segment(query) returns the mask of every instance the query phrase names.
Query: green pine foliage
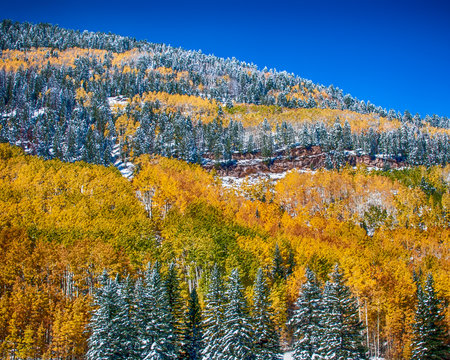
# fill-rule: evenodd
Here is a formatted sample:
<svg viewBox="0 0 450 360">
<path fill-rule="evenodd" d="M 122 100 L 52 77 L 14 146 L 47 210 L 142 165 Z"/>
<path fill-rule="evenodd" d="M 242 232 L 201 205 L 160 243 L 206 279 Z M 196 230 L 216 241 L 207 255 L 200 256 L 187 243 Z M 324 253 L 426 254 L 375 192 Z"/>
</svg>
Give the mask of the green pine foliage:
<svg viewBox="0 0 450 360">
<path fill-rule="evenodd" d="M 88 340 L 89 349 L 86 355 L 89 360 L 99 359 L 104 360 L 115 359 L 121 357 L 124 350 L 120 341 L 122 336 L 121 332 L 122 328 L 121 319 L 120 297 L 118 291 L 118 285 L 116 281 L 109 278 L 108 274 L 105 270 L 100 280 L 102 287 L 94 294 L 94 305 L 96 308 L 92 313 L 91 321 L 89 325 L 91 334 Z"/>
<path fill-rule="evenodd" d="M 244 290 L 240 278 L 238 269 L 233 269 L 229 277 L 228 288 L 226 293 L 228 301 L 225 307 L 224 318 L 223 353 L 222 352 L 223 359 L 230 360 L 249 360 L 253 358 L 253 330 L 250 316 L 249 315 L 247 302 L 244 295 Z"/>
<path fill-rule="evenodd" d="M 205 306 L 203 319 L 204 337 L 203 337 L 205 346 L 202 352 L 203 358 L 205 360 L 209 360 L 220 359 L 224 351 L 224 345 L 222 340 L 224 336 L 225 329 L 224 322 L 224 314 L 225 294 L 224 287 L 220 271 L 217 265 L 215 265 L 211 273 L 209 286 L 205 301 Z"/>
<path fill-rule="evenodd" d="M 417 305 L 415 319 L 413 326 L 412 353 L 411 360 L 425 360 L 450 359 L 450 347 L 446 344 L 447 338 L 447 333 L 444 321 L 444 307 L 442 302 L 438 297 L 434 289 L 434 282 L 432 274 L 428 274 L 424 289 L 418 280 L 416 280 L 417 286 Z"/>
<path fill-rule="evenodd" d="M 253 345 L 253 352 L 255 360 L 273 360 L 280 359 L 281 353 L 279 336 L 272 318 L 271 303 L 269 297 L 269 290 L 261 267 L 258 271 L 254 286 L 252 314 L 253 326 L 253 336 L 254 340 Z"/>
<path fill-rule="evenodd" d="M 185 315 L 185 320 L 183 330 L 182 349 L 181 358 L 191 360 L 198 360 L 202 359 L 202 350 L 204 347 L 202 321 L 202 313 L 196 288 L 193 288 L 188 299 L 188 306 Z"/>
<path fill-rule="evenodd" d="M 324 340 L 323 334 L 322 321 L 323 312 L 322 305 L 322 290 L 315 274 L 307 267 L 306 274 L 306 282 L 302 285 L 299 296 L 295 304 L 295 310 L 294 315 L 289 323 L 294 329 L 294 360 L 310 360 L 317 356 Z"/>
<path fill-rule="evenodd" d="M 168 271 L 165 277 L 164 285 L 167 295 L 168 308 L 169 308 L 170 325 L 174 332 L 174 341 L 173 347 L 178 350 L 181 345 L 179 341 L 177 340 L 181 338 L 181 330 L 183 315 L 183 301 L 181 297 L 181 291 L 176 267 L 174 263 L 170 263 Z"/>
<path fill-rule="evenodd" d="M 357 303 L 345 281 L 343 274 L 338 265 L 336 265 L 334 271 L 331 275 L 331 280 L 327 282 L 324 288 L 323 299 L 322 304 L 323 308 L 322 313 L 322 326 L 324 334 L 319 351 L 320 355 L 326 359 L 331 360 L 349 360 L 347 359 L 360 360 L 367 359 L 366 350 L 363 344 L 363 326 L 359 319 Z"/>
</svg>

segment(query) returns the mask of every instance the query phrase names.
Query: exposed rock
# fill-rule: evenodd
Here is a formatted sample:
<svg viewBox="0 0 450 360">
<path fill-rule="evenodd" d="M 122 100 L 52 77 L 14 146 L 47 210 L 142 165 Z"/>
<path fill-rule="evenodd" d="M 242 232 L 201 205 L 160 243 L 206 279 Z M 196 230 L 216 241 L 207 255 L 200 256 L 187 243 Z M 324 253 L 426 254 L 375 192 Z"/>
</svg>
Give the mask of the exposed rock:
<svg viewBox="0 0 450 360">
<path fill-rule="evenodd" d="M 260 152 L 241 154 L 232 154 L 232 161 L 227 163 L 213 162 L 214 156 L 210 154 L 204 158 L 210 160 L 203 168 L 210 170 L 215 169 L 219 176 L 231 176 L 240 178 L 259 173 L 282 173 L 292 169 L 314 170 L 325 167 L 327 155 L 319 146 L 313 146 L 309 148 L 301 147 L 296 147 L 288 150 L 276 152 L 271 159 L 263 159 Z M 356 166 L 360 164 L 375 168 L 400 168 L 406 164 L 390 159 L 385 159 L 378 157 L 372 157 L 368 155 L 356 155 L 352 152 L 348 152 L 344 156 L 346 162 L 351 166 Z M 329 152 L 329 155 L 333 161 L 333 154 Z"/>
</svg>

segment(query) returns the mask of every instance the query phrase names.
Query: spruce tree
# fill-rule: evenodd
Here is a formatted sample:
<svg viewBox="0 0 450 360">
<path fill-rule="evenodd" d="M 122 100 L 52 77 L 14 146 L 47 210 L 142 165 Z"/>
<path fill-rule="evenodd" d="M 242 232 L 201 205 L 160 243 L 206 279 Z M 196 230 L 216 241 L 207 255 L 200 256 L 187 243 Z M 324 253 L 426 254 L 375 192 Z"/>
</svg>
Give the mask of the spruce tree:
<svg viewBox="0 0 450 360">
<path fill-rule="evenodd" d="M 204 347 L 202 337 L 203 333 L 202 328 L 202 323 L 201 310 L 198 299 L 196 288 L 193 289 L 188 300 L 188 308 L 185 314 L 185 321 L 183 330 L 182 353 L 182 359 L 199 360 L 201 359 L 201 352 Z"/>
<path fill-rule="evenodd" d="M 180 346 L 181 330 L 181 320 L 183 316 L 183 306 L 182 299 L 180 293 L 180 286 L 176 267 L 174 263 L 170 263 L 168 271 L 164 283 L 167 294 L 167 298 L 170 318 L 170 324 L 174 332 L 174 343 L 173 345 L 177 352 Z"/>
<path fill-rule="evenodd" d="M 86 355 L 87 359 L 98 360 L 105 360 L 123 358 L 122 350 L 120 342 L 120 326 L 117 321 L 117 317 L 119 310 L 120 298 L 118 294 L 118 289 L 116 281 L 110 279 L 106 270 L 100 280 L 101 286 L 96 292 L 94 296 L 94 305 L 97 308 L 92 312 L 92 316 L 89 325 L 91 332 L 88 342 L 88 350 Z"/>
<path fill-rule="evenodd" d="M 446 338 L 446 331 L 444 323 L 444 311 L 441 300 L 438 298 L 434 288 L 434 281 L 432 275 L 429 273 L 424 290 L 418 280 L 416 280 L 417 286 L 417 306 L 415 318 L 415 322 L 413 326 L 412 353 L 411 360 L 429 360 L 446 359 L 450 358 L 450 352 L 449 347 L 445 344 Z"/>
<path fill-rule="evenodd" d="M 271 360 L 280 359 L 281 353 L 279 341 L 279 337 L 272 318 L 271 305 L 268 292 L 268 288 L 261 267 L 258 271 L 254 287 L 253 306 L 252 310 L 253 330 L 253 339 L 254 337 L 253 348 L 254 358 L 258 360 Z"/>
<path fill-rule="evenodd" d="M 306 270 L 306 281 L 301 288 L 300 294 L 295 304 L 296 309 L 293 317 L 289 323 L 294 329 L 294 335 L 295 339 L 294 346 L 294 359 L 299 360 L 309 360 L 317 358 L 323 339 L 323 331 L 321 327 L 322 305 L 322 291 L 315 274 L 308 268 Z"/>
<path fill-rule="evenodd" d="M 241 285 L 239 273 L 237 269 L 233 269 L 229 278 L 227 292 L 226 294 L 228 301 L 225 307 L 224 316 L 224 333 L 222 341 L 224 346 L 223 351 L 223 359 L 230 360 L 246 360 L 253 359 L 252 349 L 253 337 L 253 331 L 250 317 L 248 313 L 247 302 L 245 298 L 243 286 Z"/>
<path fill-rule="evenodd" d="M 138 330 L 140 349 L 140 358 L 155 359 L 159 358 L 164 359 L 176 359 L 175 349 L 173 345 L 174 341 L 174 331 L 171 325 L 171 319 L 166 290 L 160 274 L 159 266 L 156 262 L 152 269 L 150 264 L 145 274 L 145 282 L 139 279 L 136 285 L 136 322 Z"/>
<path fill-rule="evenodd" d="M 284 278 L 285 276 L 285 269 L 283 263 L 283 259 L 278 244 L 276 244 L 273 257 L 271 270 L 271 274 L 274 282 L 278 281 Z"/>
<path fill-rule="evenodd" d="M 206 295 L 203 322 L 204 334 L 203 339 L 205 347 L 202 351 L 202 360 L 214 360 L 223 358 L 224 345 L 222 340 L 224 335 L 224 309 L 225 297 L 223 283 L 219 269 L 216 264 L 211 273 L 209 288 Z"/>
<path fill-rule="evenodd" d="M 349 287 L 345 285 L 343 274 L 336 264 L 334 271 L 331 275 L 331 280 L 326 283 L 323 296 L 323 304 L 322 325 L 324 333 L 321 346 L 319 350 L 321 356 L 328 360 L 358 360 L 367 359 L 366 351 L 363 345 L 363 326 L 359 319 L 356 300 L 352 295 Z"/>
<path fill-rule="evenodd" d="M 119 342 L 123 359 L 139 359 L 139 346 L 137 330 L 135 325 L 134 316 L 134 296 L 130 282 L 128 278 L 121 282 L 117 281 L 116 282 L 118 286 L 118 300 L 117 305 L 118 309 L 116 319 L 119 335 L 118 342 Z"/>
</svg>

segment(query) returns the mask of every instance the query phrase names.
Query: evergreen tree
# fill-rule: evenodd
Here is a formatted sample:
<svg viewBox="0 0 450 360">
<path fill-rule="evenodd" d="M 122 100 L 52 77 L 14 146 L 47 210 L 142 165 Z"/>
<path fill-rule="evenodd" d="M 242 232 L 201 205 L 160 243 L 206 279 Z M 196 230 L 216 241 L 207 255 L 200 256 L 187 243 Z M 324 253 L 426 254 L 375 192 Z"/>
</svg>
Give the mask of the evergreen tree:
<svg viewBox="0 0 450 360">
<path fill-rule="evenodd" d="M 177 271 L 175 264 L 171 263 L 169 266 L 168 272 L 165 278 L 165 287 L 167 294 L 168 307 L 169 311 L 170 319 L 170 325 L 174 332 L 174 343 L 173 345 L 177 352 L 180 346 L 181 330 L 181 323 L 183 315 L 183 306 L 182 299 L 180 293 L 180 288 Z"/>
<path fill-rule="evenodd" d="M 233 269 L 229 278 L 228 284 L 227 295 L 228 301 L 225 307 L 224 316 L 224 333 L 222 341 L 223 343 L 223 359 L 228 360 L 246 360 L 253 359 L 252 349 L 253 337 L 253 331 L 251 321 L 249 317 L 247 306 L 247 302 L 245 298 L 242 285 L 241 285 L 239 273 L 237 269 Z"/>
<path fill-rule="evenodd" d="M 269 360 L 280 359 L 281 353 L 279 342 L 279 337 L 272 319 L 271 304 L 269 298 L 267 285 L 263 275 L 261 267 L 258 271 L 254 287 L 252 318 L 254 326 L 253 329 L 253 336 L 254 340 L 253 347 L 254 358 L 258 360 Z"/>
<path fill-rule="evenodd" d="M 218 360 L 223 359 L 224 345 L 223 341 L 224 331 L 224 307 L 225 297 L 222 279 L 218 266 L 216 264 L 211 274 L 209 288 L 206 295 L 203 322 L 204 334 L 203 339 L 205 347 L 202 351 L 202 360 Z"/>
<path fill-rule="evenodd" d="M 294 329 L 294 335 L 295 339 L 294 346 L 294 359 L 299 360 L 310 360 L 318 357 L 320 347 L 323 340 L 323 331 L 321 327 L 322 309 L 322 291 L 315 274 L 308 268 L 306 270 L 306 281 L 302 286 L 299 296 L 295 304 L 296 309 L 293 317 L 289 323 Z"/>
<path fill-rule="evenodd" d="M 345 285 L 343 274 L 336 264 L 334 271 L 331 275 L 331 281 L 327 282 L 324 289 L 323 302 L 322 326 L 324 330 L 324 335 L 321 346 L 319 350 L 321 356 L 329 360 L 349 360 L 347 359 L 359 360 L 367 358 L 362 336 L 363 328 L 362 324 L 359 320 L 358 311 L 356 300 L 352 295 L 349 287 Z"/>
<path fill-rule="evenodd" d="M 118 293 L 118 287 L 116 281 L 110 279 L 106 270 L 100 280 L 101 286 L 96 292 L 94 296 L 94 305 L 96 308 L 93 312 L 89 326 L 91 334 L 88 340 L 88 350 L 86 355 L 87 359 L 104 360 L 123 358 L 122 345 L 120 342 L 121 336 L 120 332 L 121 328 L 118 319 L 120 300 Z"/>
<path fill-rule="evenodd" d="M 272 156 L 273 155 L 274 147 L 272 132 L 272 130 L 271 126 L 267 120 L 268 119 L 264 119 L 264 120 L 260 127 L 259 142 L 260 142 L 261 156 L 264 158 L 268 158 Z"/>
<path fill-rule="evenodd" d="M 280 249 L 278 244 L 276 244 L 273 257 L 271 271 L 271 275 L 274 282 L 278 281 L 284 278 L 285 276 L 285 269 L 283 265 L 283 259 L 281 255 Z"/>
<path fill-rule="evenodd" d="M 172 359 L 176 358 L 174 343 L 174 331 L 171 324 L 171 317 L 168 302 L 167 293 L 160 274 L 159 266 L 156 262 L 152 269 L 150 264 L 145 274 L 145 284 L 139 279 L 136 285 L 136 321 L 138 332 L 140 347 L 140 358 L 157 359 L 157 358 L 166 359 Z"/>
<path fill-rule="evenodd" d="M 429 273 L 424 290 L 418 280 L 416 280 L 417 286 L 417 306 L 415 318 L 415 323 L 413 324 L 412 355 L 411 360 L 419 360 L 450 359 L 450 350 L 446 343 L 446 331 L 444 321 L 444 311 L 441 300 L 439 300 L 435 291 L 433 277 Z"/>
<path fill-rule="evenodd" d="M 199 360 L 202 358 L 201 353 L 204 346 L 202 339 L 202 323 L 201 310 L 198 299 L 196 288 L 193 289 L 188 300 L 188 308 L 185 315 L 185 320 L 183 332 L 183 345 L 182 359 Z"/>
<path fill-rule="evenodd" d="M 120 346 L 123 359 L 139 359 L 139 346 L 137 330 L 135 325 L 134 316 L 134 296 L 130 282 L 127 277 L 123 282 L 116 281 L 118 288 L 118 300 L 117 305 L 118 309 L 116 317 L 116 321 L 118 328 L 119 339 L 117 339 Z"/>
</svg>

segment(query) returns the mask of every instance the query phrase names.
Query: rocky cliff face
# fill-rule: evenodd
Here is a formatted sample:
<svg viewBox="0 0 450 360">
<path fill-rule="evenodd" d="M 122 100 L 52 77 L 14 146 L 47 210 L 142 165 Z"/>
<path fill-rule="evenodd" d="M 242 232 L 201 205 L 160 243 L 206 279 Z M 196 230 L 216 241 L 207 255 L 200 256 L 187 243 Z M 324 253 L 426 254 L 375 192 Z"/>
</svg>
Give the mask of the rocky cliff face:
<svg viewBox="0 0 450 360">
<path fill-rule="evenodd" d="M 272 173 L 282 173 L 292 169 L 315 170 L 321 168 L 326 167 L 327 155 L 332 163 L 336 160 L 336 154 L 324 152 L 319 146 L 313 146 L 309 148 L 301 147 L 297 147 L 287 150 L 277 152 L 271 159 L 264 159 L 260 152 L 245 154 L 237 154 L 232 156 L 232 160 L 228 162 L 215 162 L 212 157 L 208 157 L 204 167 L 209 170 L 215 169 L 219 176 L 230 176 L 240 178 L 255 174 Z M 375 168 L 398 168 L 406 165 L 391 159 L 386 159 L 378 157 L 372 157 L 368 155 L 359 155 L 354 152 L 348 151 L 343 154 L 342 160 L 351 166 L 356 166 L 360 164 Z"/>
</svg>

